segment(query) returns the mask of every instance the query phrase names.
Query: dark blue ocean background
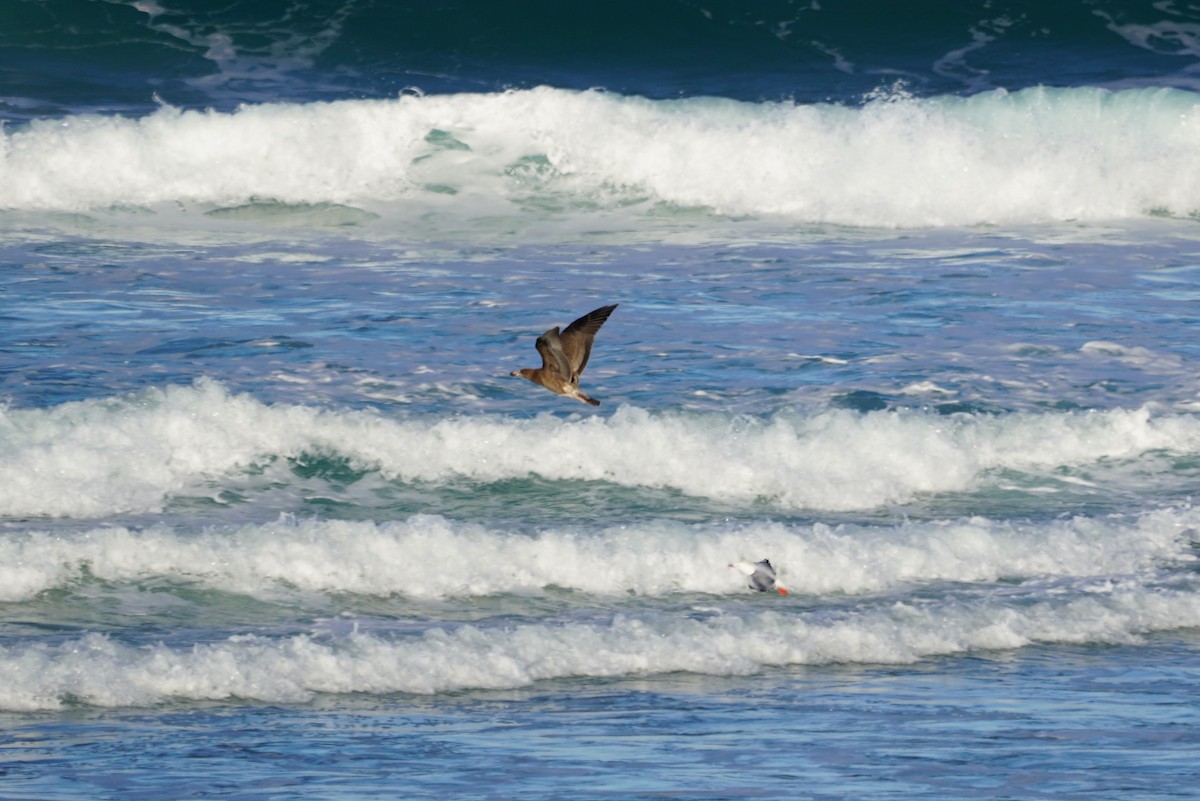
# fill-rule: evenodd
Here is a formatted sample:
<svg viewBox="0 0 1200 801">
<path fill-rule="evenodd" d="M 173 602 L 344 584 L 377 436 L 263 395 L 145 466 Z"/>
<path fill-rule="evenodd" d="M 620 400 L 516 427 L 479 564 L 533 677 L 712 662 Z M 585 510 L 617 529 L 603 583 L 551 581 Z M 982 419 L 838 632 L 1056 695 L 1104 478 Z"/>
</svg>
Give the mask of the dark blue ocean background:
<svg viewBox="0 0 1200 801">
<path fill-rule="evenodd" d="M 1194 506 L 1200 456 L 1200 7 L 1185 2 L 900 2 L 223 0 L 5 0 L 0 3 L 0 799 L 733 799 L 1176 799 L 1200 797 L 1200 512 Z M 535 361 L 537 334 L 609 302 L 620 305 L 600 334 L 582 386 L 603 403 L 595 410 L 508 376 Z M 753 593 L 730 562 L 771 558 L 788 595 Z"/>
<path fill-rule="evenodd" d="M 476 1 L 412 3 L 331 0 L 195 3 L 13 0 L 0 9 L 0 111 L 10 121 L 90 110 L 144 115 L 163 102 L 182 108 L 233 109 L 238 103 L 390 98 L 412 87 L 426 93 L 489 92 L 539 86 L 607 91 L 656 99 L 715 96 L 747 101 L 860 102 L 867 95 L 900 82 L 915 96 L 975 93 L 996 88 L 1014 91 L 1034 86 L 1195 87 L 1199 12 L 1187 4 L 1134 2 L 790 2 L 490 2 Z"/>
</svg>

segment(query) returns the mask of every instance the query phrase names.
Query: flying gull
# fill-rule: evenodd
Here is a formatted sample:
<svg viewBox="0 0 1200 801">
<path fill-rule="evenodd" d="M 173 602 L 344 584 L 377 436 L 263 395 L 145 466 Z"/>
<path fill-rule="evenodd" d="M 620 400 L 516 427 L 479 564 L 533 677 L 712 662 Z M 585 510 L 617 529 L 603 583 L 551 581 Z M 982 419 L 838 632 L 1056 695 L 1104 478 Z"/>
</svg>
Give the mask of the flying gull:
<svg viewBox="0 0 1200 801">
<path fill-rule="evenodd" d="M 568 396 L 596 407 L 601 403 L 583 392 L 578 387 L 579 380 L 588 362 L 594 339 L 596 334 L 618 304 L 599 308 L 577 319 L 561 332 L 557 325 L 537 338 L 536 347 L 542 358 L 542 366 L 538 368 L 525 368 L 512 372 L 510 376 L 520 376 L 557 394 Z"/>
<path fill-rule="evenodd" d="M 737 569 L 750 578 L 749 587 L 760 592 L 765 592 L 772 589 L 776 590 L 780 595 L 787 595 L 789 590 L 776 583 L 776 572 L 767 558 L 756 563 L 742 562 L 732 563 L 728 566 Z"/>
</svg>

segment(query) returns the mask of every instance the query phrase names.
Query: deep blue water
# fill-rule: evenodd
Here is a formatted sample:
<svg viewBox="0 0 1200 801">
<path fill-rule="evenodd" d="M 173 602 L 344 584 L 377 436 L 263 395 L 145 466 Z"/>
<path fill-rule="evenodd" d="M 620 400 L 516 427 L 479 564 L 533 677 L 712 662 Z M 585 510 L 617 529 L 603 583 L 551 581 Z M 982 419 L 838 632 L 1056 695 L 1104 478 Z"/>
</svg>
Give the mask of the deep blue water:
<svg viewBox="0 0 1200 801">
<path fill-rule="evenodd" d="M 5 115 L 16 120 L 94 108 L 144 113 L 154 108 L 153 94 L 176 107 L 229 109 L 240 102 L 390 98 L 409 86 L 430 93 L 491 92 L 544 85 L 577 90 L 593 88 L 659 99 L 712 95 L 742 100 L 852 101 L 899 80 L 922 97 L 1034 86 L 1195 86 L 1197 11 L 1186 4 L 1155 4 L 1131 0 L 1042 3 L 1017 0 L 954 3 L 863 0 L 841 3 L 770 0 L 751 3 L 695 0 L 507 3 L 471 0 L 395 3 L 382 0 L 318 0 L 208 3 L 108 2 L 15 0 L 0 11 L 0 50 L 5 60 L 0 96 L 9 96 Z"/>
<path fill-rule="evenodd" d="M 932 798 L 1163 799 L 1196 797 L 1200 417 L 1197 322 L 1200 195 L 1199 17 L 1188 6 L 1144 3 L 636 3 L 72 2 L 16 1 L 0 12 L 0 798 Z M 602 403 L 595 410 L 508 375 L 537 361 L 536 336 L 613 302 L 581 385 Z M 788 595 L 754 593 L 730 563 L 767 557 Z"/>
</svg>

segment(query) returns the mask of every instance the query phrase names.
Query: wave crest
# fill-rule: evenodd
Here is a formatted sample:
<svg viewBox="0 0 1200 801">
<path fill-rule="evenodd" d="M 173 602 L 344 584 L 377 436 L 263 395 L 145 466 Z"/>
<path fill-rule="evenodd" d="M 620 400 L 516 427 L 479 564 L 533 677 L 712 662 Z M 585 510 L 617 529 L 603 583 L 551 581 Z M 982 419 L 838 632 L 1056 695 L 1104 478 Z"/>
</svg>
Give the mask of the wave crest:
<svg viewBox="0 0 1200 801">
<path fill-rule="evenodd" d="M 923 494 L 967 491 L 997 471 L 1046 472 L 1058 467 L 1134 458 L 1153 451 L 1200 452 L 1200 421 L 1188 415 L 1152 415 L 1148 409 L 1076 413 L 935 416 L 916 412 L 827 410 L 756 418 L 725 414 L 654 413 L 626 405 L 607 417 L 561 418 L 548 415 L 522 420 L 493 416 L 391 418 L 364 411 L 337 411 L 297 405 L 267 405 L 206 379 L 191 387 L 173 386 L 121 398 L 75 402 L 48 409 L 0 410 L 0 446 L 8 456 L 0 467 L 0 515 L 81 517 L 160 510 L 167 498 L 184 493 L 214 494 L 211 483 L 243 478 L 253 468 L 315 452 L 334 455 L 345 461 L 351 475 L 367 471 L 393 483 L 465 481 L 483 484 L 533 477 L 669 490 L 740 504 L 766 503 L 785 509 L 850 511 L 909 501 Z"/>
<path fill-rule="evenodd" d="M 1016 648 L 1036 642 L 1128 644 L 1145 633 L 1200 625 L 1200 601 L 1194 592 L 1121 586 L 1073 598 L 1040 600 L 1034 603 L 902 603 L 845 616 L 764 612 L 701 617 L 619 616 L 608 623 L 529 624 L 501 627 L 474 625 L 434 629 L 413 637 L 359 632 L 341 636 L 299 635 L 275 638 L 248 634 L 182 648 L 163 644 L 133 647 L 94 633 L 58 645 L 0 646 L 0 669 L 7 679 L 0 691 L 0 710 L 56 709 L 71 703 L 105 707 L 155 705 L 170 700 L 220 700 L 240 698 L 279 703 L 305 702 L 318 693 L 397 693 L 430 694 L 463 690 L 520 688 L 542 680 L 572 677 L 620 677 L 682 672 L 711 675 L 748 675 L 770 666 L 846 663 L 909 664 L 925 658 L 973 651 Z"/>
<path fill-rule="evenodd" d="M 272 202 L 295 208 L 345 206 L 355 223 L 438 212 L 460 219 L 486 215 L 589 216 L 601 208 L 654 216 L 664 207 L 706 209 L 712 214 L 861 226 L 901 227 L 1137 218 L 1150 214 L 1189 215 L 1200 208 L 1200 161 L 1196 146 L 1200 109 L 1196 94 L 1180 90 L 1036 89 L 924 100 L 888 92 L 860 107 L 745 102 L 714 99 L 660 100 L 544 88 L 490 94 L 408 95 L 395 99 L 245 106 L 233 113 L 185 111 L 167 107 L 141 118 L 81 115 L 0 133 L 0 208 L 67 211 L 190 204 L 211 210 Z"/>
<path fill-rule="evenodd" d="M 69 589 L 87 580 L 137 585 L 149 582 L 177 582 L 272 600 L 289 593 L 352 594 L 418 599 L 466 599 L 513 594 L 541 594 L 553 587 L 594 596 L 660 597 L 680 593 L 745 594 L 744 576 L 726 567 L 731 560 L 756 560 L 770 554 L 784 584 L 795 596 L 855 595 L 888 591 L 911 584 L 1080 576 L 1131 575 L 1194 560 L 1191 540 L 1200 515 L 1187 509 L 1152 512 L 1132 519 L 1077 518 L 1038 524 L 1019 524 L 978 518 L 876 527 L 820 524 L 796 526 L 780 523 L 692 524 L 658 521 L 595 529 L 559 525 L 533 534 L 422 515 L 388 523 L 281 519 L 275 523 L 187 532 L 156 526 L 144 530 L 110 527 L 69 534 L 32 531 L 0 539 L 0 602 L 27 601 L 50 589 Z"/>
</svg>

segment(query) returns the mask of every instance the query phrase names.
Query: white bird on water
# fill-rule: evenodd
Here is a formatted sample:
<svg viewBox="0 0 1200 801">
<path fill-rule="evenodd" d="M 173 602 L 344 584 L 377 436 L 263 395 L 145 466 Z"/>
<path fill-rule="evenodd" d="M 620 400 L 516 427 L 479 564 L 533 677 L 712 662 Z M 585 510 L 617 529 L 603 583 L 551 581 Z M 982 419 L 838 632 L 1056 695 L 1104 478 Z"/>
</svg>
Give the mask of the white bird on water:
<svg viewBox="0 0 1200 801">
<path fill-rule="evenodd" d="M 788 590 L 776 582 L 776 572 L 768 559 L 763 559 L 756 563 L 742 562 L 730 563 L 729 567 L 737 569 L 750 578 L 749 587 L 760 592 L 765 592 L 772 589 L 785 596 L 788 594 Z"/>
</svg>

